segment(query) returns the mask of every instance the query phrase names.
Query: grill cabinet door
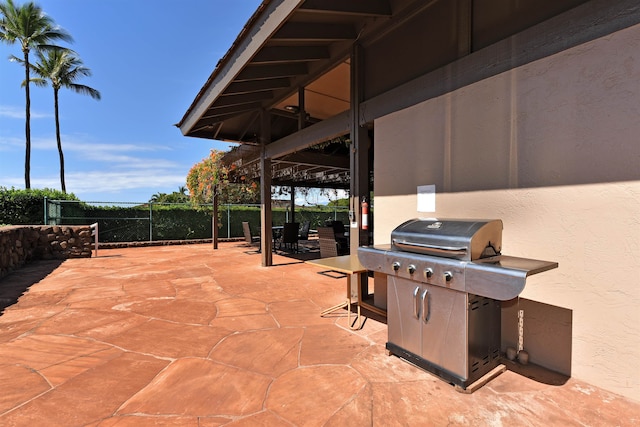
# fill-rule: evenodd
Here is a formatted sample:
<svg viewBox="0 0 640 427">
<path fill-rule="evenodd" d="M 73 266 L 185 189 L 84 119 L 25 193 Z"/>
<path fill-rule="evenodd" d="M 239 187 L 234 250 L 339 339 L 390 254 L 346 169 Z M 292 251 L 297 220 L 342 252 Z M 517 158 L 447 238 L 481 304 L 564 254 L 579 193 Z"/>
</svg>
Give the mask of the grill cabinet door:
<svg viewBox="0 0 640 427">
<path fill-rule="evenodd" d="M 417 291 L 418 297 L 422 287 L 420 283 L 397 277 L 392 275 L 387 275 L 387 312 L 388 334 L 388 341 L 398 346 L 419 356 L 421 352 L 421 322 L 418 316 L 415 315 L 415 300 L 414 296 Z"/>
<path fill-rule="evenodd" d="M 449 372 L 462 379 L 468 378 L 467 302 L 468 297 L 466 293 L 432 285 L 425 284 L 420 296 L 425 295 L 421 317 L 422 336 L 420 356 L 426 360 L 444 370 Z"/>
</svg>

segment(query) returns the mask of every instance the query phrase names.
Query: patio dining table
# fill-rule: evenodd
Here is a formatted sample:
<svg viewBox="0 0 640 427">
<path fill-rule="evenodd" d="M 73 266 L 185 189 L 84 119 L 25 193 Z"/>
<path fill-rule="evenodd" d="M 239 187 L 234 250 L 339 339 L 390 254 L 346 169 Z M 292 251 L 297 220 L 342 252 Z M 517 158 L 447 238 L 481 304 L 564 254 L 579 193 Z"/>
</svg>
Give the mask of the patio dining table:
<svg viewBox="0 0 640 427">
<path fill-rule="evenodd" d="M 325 268 L 329 271 L 336 271 L 345 274 L 347 278 L 347 296 L 346 300 L 321 312 L 321 317 L 343 308 L 347 309 L 349 327 L 354 330 L 362 327 L 363 323 L 361 315 L 361 308 L 362 302 L 360 284 L 360 278 L 362 274 L 368 274 L 367 269 L 361 265 L 356 254 L 351 255 L 346 255 L 335 257 L 324 258 L 306 261 L 306 263 L 319 267 Z M 356 302 L 359 324 L 354 327 L 351 323 L 351 305 L 354 298 Z"/>
</svg>

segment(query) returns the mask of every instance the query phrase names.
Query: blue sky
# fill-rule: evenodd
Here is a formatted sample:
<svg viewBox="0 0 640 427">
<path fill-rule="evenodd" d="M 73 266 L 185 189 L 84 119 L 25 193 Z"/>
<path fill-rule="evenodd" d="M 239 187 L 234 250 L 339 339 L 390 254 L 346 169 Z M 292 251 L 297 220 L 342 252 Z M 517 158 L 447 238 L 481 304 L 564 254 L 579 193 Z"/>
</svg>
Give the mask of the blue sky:
<svg viewBox="0 0 640 427">
<path fill-rule="evenodd" d="M 186 175 L 192 166 L 208 155 L 211 149 L 228 149 L 227 143 L 184 137 L 176 126 L 220 59 L 224 55 L 261 0 L 186 0 L 181 2 L 160 0 L 36 0 L 37 4 L 75 39 L 71 46 L 94 75 L 77 81 L 99 90 L 102 96 L 100 101 L 62 89 L 59 100 L 62 144 L 65 157 L 66 189 L 85 201 L 135 202 L 148 201 L 154 193 L 170 193 L 185 185 Z M 0 186 L 24 188 L 25 124 L 25 94 L 20 85 L 25 76 L 23 67 L 8 60 L 10 54 L 21 57 L 19 46 L 0 44 Z M 31 87 L 31 187 L 60 189 L 58 156 L 56 147 L 52 89 Z"/>
</svg>

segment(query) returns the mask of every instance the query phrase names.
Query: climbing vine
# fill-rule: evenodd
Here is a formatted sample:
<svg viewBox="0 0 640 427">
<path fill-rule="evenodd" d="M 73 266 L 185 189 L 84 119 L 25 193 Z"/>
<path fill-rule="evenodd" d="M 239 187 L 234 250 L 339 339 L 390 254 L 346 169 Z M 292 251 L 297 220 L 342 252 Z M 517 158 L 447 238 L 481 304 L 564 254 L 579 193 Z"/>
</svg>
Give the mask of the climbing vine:
<svg viewBox="0 0 640 427">
<path fill-rule="evenodd" d="M 211 150 L 210 155 L 192 167 L 187 176 L 187 188 L 189 189 L 190 199 L 193 204 L 198 205 L 212 203 L 214 194 L 219 196 L 219 203 L 256 203 L 259 199 L 259 192 L 257 183 L 255 181 L 247 180 L 245 176 L 240 176 L 240 182 L 236 183 L 229 180 L 230 173 L 237 169 L 235 165 L 226 166 L 222 162 L 222 158 L 226 153 L 218 150 Z"/>
</svg>

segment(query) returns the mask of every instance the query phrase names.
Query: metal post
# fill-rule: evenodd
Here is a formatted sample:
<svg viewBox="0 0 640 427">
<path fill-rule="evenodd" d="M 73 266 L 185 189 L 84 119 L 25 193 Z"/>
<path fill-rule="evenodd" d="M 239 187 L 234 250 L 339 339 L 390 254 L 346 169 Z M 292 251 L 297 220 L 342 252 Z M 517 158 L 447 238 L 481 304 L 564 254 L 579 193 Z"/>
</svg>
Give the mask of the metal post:
<svg viewBox="0 0 640 427">
<path fill-rule="evenodd" d="M 48 209 L 47 196 L 44 196 L 44 225 L 48 225 Z"/>
<path fill-rule="evenodd" d="M 230 206 L 231 205 L 227 204 L 227 238 L 230 238 Z"/>
<path fill-rule="evenodd" d="M 98 224 L 97 222 L 90 225 L 91 230 L 92 228 L 92 233 L 94 237 L 94 256 L 98 258 Z"/>
</svg>

